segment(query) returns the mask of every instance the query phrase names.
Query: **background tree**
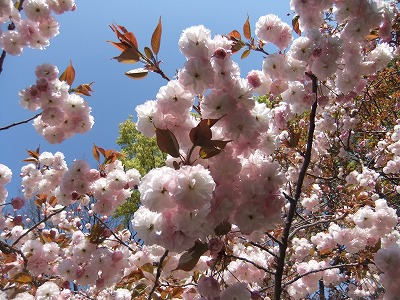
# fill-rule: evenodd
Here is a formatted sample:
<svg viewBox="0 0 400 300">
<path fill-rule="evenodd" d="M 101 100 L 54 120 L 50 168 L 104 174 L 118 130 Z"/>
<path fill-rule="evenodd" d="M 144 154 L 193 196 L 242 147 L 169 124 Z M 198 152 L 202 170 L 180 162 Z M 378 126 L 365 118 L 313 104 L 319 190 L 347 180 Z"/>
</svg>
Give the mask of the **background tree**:
<svg viewBox="0 0 400 300">
<path fill-rule="evenodd" d="M 121 148 L 120 153 L 124 155 L 121 159 L 125 169 L 128 170 L 133 168 L 139 171 L 142 177 L 151 170 L 158 167 L 164 166 L 167 155 L 158 148 L 155 137 L 151 138 L 147 137 L 137 130 L 135 123 L 132 116 L 125 121 L 119 124 L 119 135 L 116 141 Z M 140 202 L 140 193 L 136 190 L 134 190 L 130 198 L 116 210 L 115 217 L 121 217 L 122 221 L 125 226 L 130 226 L 130 221 L 134 213 L 138 209 Z"/>
</svg>

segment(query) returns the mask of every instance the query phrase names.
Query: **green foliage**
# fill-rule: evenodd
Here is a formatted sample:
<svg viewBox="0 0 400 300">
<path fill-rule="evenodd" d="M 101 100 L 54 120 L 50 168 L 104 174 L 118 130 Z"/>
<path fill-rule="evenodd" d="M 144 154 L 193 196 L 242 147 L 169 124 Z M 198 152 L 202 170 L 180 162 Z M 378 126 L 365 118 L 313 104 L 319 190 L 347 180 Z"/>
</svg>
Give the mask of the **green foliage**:
<svg viewBox="0 0 400 300">
<path fill-rule="evenodd" d="M 121 160 L 126 170 L 134 168 L 138 170 L 143 177 L 146 174 L 151 170 L 158 167 L 164 166 L 167 155 L 158 148 L 155 137 L 149 138 L 138 131 L 134 122 L 133 123 L 132 116 L 125 121 L 119 124 L 119 135 L 116 141 L 121 148 L 120 152 L 124 155 Z M 132 197 L 128 200 L 116 210 L 115 217 L 123 217 L 124 226 L 128 224 L 134 212 L 138 209 L 140 201 L 140 195 L 137 190 L 132 193 Z"/>
</svg>

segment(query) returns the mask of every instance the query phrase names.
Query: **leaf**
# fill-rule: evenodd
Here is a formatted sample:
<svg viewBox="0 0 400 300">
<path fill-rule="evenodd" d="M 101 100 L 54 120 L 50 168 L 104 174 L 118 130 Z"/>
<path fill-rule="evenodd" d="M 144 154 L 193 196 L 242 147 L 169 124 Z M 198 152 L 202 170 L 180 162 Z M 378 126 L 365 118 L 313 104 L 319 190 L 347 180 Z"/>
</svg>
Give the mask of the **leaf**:
<svg viewBox="0 0 400 300">
<path fill-rule="evenodd" d="M 97 150 L 105 157 L 106 157 L 106 153 L 104 149 L 100 147 L 96 146 Z"/>
<path fill-rule="evenodd" d="M 28 158 L 21 161 L 24 162 L 31 162 L 36 163 L 39 161 L 36 159 L 32 158 Z"/>
<path fill-rule="evenodd" d="M 57 204 L 58 200 L 55 196 L 51 196 L 51 197 L 48 201 L 49 205 L 53 207 Z"/>
<path fill-rule="evenodd" d="M 154 267 L 152 263 L 150 262 L 148 263 L 147 263 L 141 266 L 140 268 L 141 270 L 151 274 L 153 274 L 154 270 Z"/>
<path fill-rule="evenodd" d="M 217 155 L 222 151 L 214 147 L 202 147 L 199 151 L 199 156 L 203 159 L 207 159 Z"/>
<path fill-rule="evenodd" d="M 162 31 L 162 25 L 161 16 L 160 16 L 158 24 L 152 35 L 151 42 L 151 47 L 156 56 L 158 54 L 160 47 Z"/>
<path fill-rule="evenodd" d="M 39 152 L 38 152 L 31 150 L 27 150 L 28 154 L 32 157 L 36 159 L 39 159 Z"/>
<path fill-rule="evenodd" d="M 242 49 L 245 44 L 240 40 L 238 41 L 233 43 L 232 47 L 231 48 L 232 53 L 235 53 Z"/>
<path fill-rule="evenodd" d="M 15 275 L 14 274 L 13 280 L 16 282 L 24 284 L 32 282 L 33 278 L 32 277 L 29 273 L 25 272 L 21 272 Z"/>
<path fill-rule="evenodd" d="M 106 229 L 107 228 L 103 225 L 99 223 L 95 223 L 92 228 L 91 231 L 90 235 L 87 237 L 90 242 L 90 243 L 98 245 L 102 243 L 106 238 L 105 234 L 104 236 L 104 232 Z"/>
<path fill-rule="evenodd" d="M 210 144 L 219 149 L 224 149 L 226 147 L 227 143 L 231 142 L 232 140 L 227 141 L 219 140 L 212 140 L 211 139 Z"/>
<path fill-rule="evenodd" d="M 146 57 L 150 59 L 151 60 L 155 59 L 154 58 L 154 57 L 153 53 L 151 49 L 147 47 L 144 47 L 144 50 Z"/>
<path fill-rule="evenodd" d="M 120 42 L 106 41 L 107 42 L 108 42 L 112 44 L 118 49 L 122 51 L 123 51 L 129 48 L 129 47 L 130 46 L 125 43 Z"/>
<path fill-rule="evenodd" d="M 300 36 L 301 36 L 301 31 L 299 25 L 299 21 L 300 17 L 299 15 L 295 15 L 292 20 L 292 26 L 294 31 Z"/>
<path fill-rule="evenodd" d="M 244 50 L 241 56 L 241 59 L 243 59 L 250 55 L 251 50 L 247 49 L 245 50 Z"/>
<path fill-rule="evenodd" d="M 65 81 L 69 84 L 68 85 L 72 86 L 72 84 L 75 78 L 75 70 L 72 65 L 72 61 L 70 61 L 70 64 L 66 69 L 61 75 L 59 78 L 60 81 Z"/>
<path fill-rule="evenodd" d="M 119 56 L 115 57 L 112 58 L 115 59 L 119 62 L 122 63 L 135 63 L 139 61 L 140 59 L 138 52 L 133 48 L 128 48 L 122 52 Z"/>
<path fill-rule="evenodd" d="M 225 221 L 218 225 L 214 228 L 214 231 L 216 235 L 221 236 L 229 233 L 231 229 L 231 224 L 227 221 L 225 219 Z"/>
<path fill-rule="evenodd" d="M 92 153 L 95 159 L 95 160 L 99 162 L 100 156 L 99 158 L 99 153 L 98 149 L 96 145 L 94 145 L 92 149 Z"/>
<path fill-rule="evenodd" d="M 243 33 L 246 39 L 250 40 L 251 36 L 251 31 L 249 19 L 249 16 L 248 16 L 246 21 L 244 25 L 243 26 Z"/>
<path fill-rule="evenodd" d="M 237 40 L 241 40 L 241 36 L 239 32 L 236 30 L 231 31 L 228 35 L 230 37 Z"/>
<path fill-rule="evenodd" d="M 379 35 L 371 34 L 366 36 L 366 40 L 371 41 L 376 39 L 379 38 Z"/>
<path fill-rule="evenodd" d="M 202 255 L 208 250 L 208 246 L 207 243 L 203 243 L 198 240 L 197 239 L 194 246 L 186 252 L 182 254 L 179 260 L 178 265 L 176 269 L 177 270 L 191 271 L 196 265 Z"/>
<path fill-rule="evenodd" d="M 138 44 L 137 40 L 135 36 L 132 32 L 125 32 L 123 36 L 126 42 L 127 42 L 133 47 L 137 49 L 138 49 Z"/>
<path fill-rule="evenodd" d="M 161 151 L 170 155 L 175 158 L 179 158 L 180 157 L 179 150 L 179 145 L 175 136 L 169 129 L 162 129 L 156 128 L 156 138 L 157 144 Z"/>
<path fill-rule="evenodd" d="M 142 79 L 146 77 L 149 71 L 144 68 L 139 68 L 137 69 L 136 69 L 126 72 L 125 75 L 133 79 Z"/>
<path fill-rule="evenodd" d="M 89 83 L 91 84 L 82 84 L 80 85 L 76 88 L 74 90 L 76 94 L 82 94 L 87 96 L 91 96 L 90 92 L 93 92 L 93 89 L 92 91 L 91 86 L 94 82 Z"/>
<path fill-rule="evenodd" d="M 197 126 L 191 129 L 189 135 L 190 139 L 194 146 L 205 146 L 209 145 L 209 141 L 211 140 L 212 136 L 212 132 L 209 125 L 208 124 L 208 120 L 206 119 L 202 119 Z"/>
</svg>

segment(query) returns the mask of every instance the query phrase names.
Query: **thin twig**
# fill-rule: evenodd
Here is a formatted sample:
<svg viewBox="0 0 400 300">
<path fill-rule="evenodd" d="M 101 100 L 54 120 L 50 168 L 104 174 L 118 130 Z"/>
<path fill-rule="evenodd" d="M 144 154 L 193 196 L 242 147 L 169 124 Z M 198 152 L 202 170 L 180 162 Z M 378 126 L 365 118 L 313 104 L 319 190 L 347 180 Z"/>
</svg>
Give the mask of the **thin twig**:
<svg viewBox="0 0 400 300">
<path fill-rule="evenodd" d="M 45 222 L 51 218 L 53 216 L 61 212 L 67 208 L 67 206 L 64 206 L 64 207 L 58 210 L 47 216 L 43 219 L 30 228 L 25 232 L 17 239 L 12 243 L 12 246 L 15 246 L 20 240 L 34 229 L 40 225 L 41 223 Z"/>
<path fill-rule="evenodd" d="M 264 271 L 265 272 L 272 275 L 275 275 L 275 273 L 271 271 L 270 271 L 264 267 L 263 267 L 248 259 L 241 257 L 233 255 L 226 255 L 226 257 L 231 258 L 233 258 L 244 261 L 251 264 L 257 268 Z"/>
<path fill-rule="evenodd" d="M 166 250 L 165 251 L 159 262 L 157 269 L 157 271 L 155 279 L 154 285 L 147 299 L 147 300 L 151 300 L 153 294 L 158 286 L 159 282 L 159 279 L 161 275 L 163 262 L 167 256 L 169 252 L 170 251 Z"/>
<path fill-rule="evenodd" d="M 253 246 L 258 248 L 264 251 L 265 251 L 271 255 L 277 258 L 278 256 L 270 250 L 267 248 L 263 246 L 250 241 L 251 242 L 247 242 Z"/>
<path fill-rule="evenodd" d="M 303 274 L 297 276 L 285 283 L 284 283 L 283 287 L 285 287 L 308 275 L 311 274 L 316 273 L 327 270 L 331 269 L 349 267 L 353 267 L 358 266 L 361 264 L 359 263 L 352 263 L 348 264 L 343 264 L 331 266 L 329 266 L 314 270 L 312 270 Z"/>
<path fill-rule="evenodd" d="M 33 120 L 41 115 L 43 113 L 39 113 L 34 116 L 30 118 L 23 121 L 17 122 L 10 125 L 4 127 L 0 127 L 0 131 L 5 130 L 6 130 L 15 126 L 27 123 Z M 1 68 L 1 64 L 0 66 Z"/>
<path fill-rule="evenodd" d="M 108 225 L 103 221 L 95 214 L 92 215 L 103 225 L 108 229 L 110 230 L 112 234 L 120 244 L 124 245 L 126 247 L 132 252 L 134 253 L 136 251 L 134 250 L 127 244 L 118 237 L 114 231 L 110 229 Z"/>
</svg>

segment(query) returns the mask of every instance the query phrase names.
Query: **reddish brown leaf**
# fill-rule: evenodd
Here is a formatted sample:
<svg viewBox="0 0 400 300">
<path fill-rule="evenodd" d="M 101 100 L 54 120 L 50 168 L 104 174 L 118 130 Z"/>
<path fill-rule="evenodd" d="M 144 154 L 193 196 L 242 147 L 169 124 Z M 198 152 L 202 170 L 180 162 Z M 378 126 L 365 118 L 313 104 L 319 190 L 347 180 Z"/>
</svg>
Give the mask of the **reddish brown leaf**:
<svg viewBox="0 0 400 300">
<path fill-rule="evenodd" d="M 160 16 L 158 24 L 152 35 L 151 42 L 151 47 L 155 55 L 158 55 L 160 47 L 162 31 L 162 25 L 161 16 Z"/>
<path fill-rule="evenodd" d="M 138 48 L 138 44 L 137 40 L 135 36 L 132 32 L 125 32 L 123 36 L 124 36 L 125 41 L 129 43 L 131 46 L 136 48 L 137 50 Z"/>
<path fill-rule="evenodd" d="M 106 153 L 104 149 L 100 147 L 98 147 L 96 146 L 98 151 L 105 157 L 106 157 Z"/>
<path fill-rule="evenodd" d="M 78 94 L 82 94 L 87 96 L 91 96 L 90 92 L 94 92 L 93 91 L 91 88 L 91 85 L 95 82 L 93 82 L 89 84 L 82 84 L 77 87 L 74 91 Z"/>
<path fill-rule="evenodd" d="M 122 52 L 119 56 L 115 57 L 112 58 L 115 59 L 119 62 L 122 63 L 134 63 L 138 62 L 140 58 L 138 52 L 133 48 L 128 48 Z"/>
<path fill-rule="evenodd" d="M 28 154 L 32 157 L 38 159 L 39 157 L 39 153 L 35 151 L 31 150 L 27 150 Z"/>
<path fill-rule="evenodd" d="M 53 207 L 57 204 L 58 200 L 55 196 L 52 196 L 48 201 L 49 205 L 53 206 Z"/>
<path fill-rule="evenodd" d="M 217 155 L 222 151 L 214 147 L 201 147 L 199 151 L 199 156 L 203 159 L 207 159 Z"/>
<path fill-rule="evenodd" d="M 161 151 L 170 155 L 175 158 L 179 158 L 180 157 L 179 150 L 179 145 L 177 140 L 174 134 L 168 129 L 162 129 L 156 128 L 156 136 L 157 144 Z"/>
<path fill-rule="evenodd" d="M 295 15 L 293 19 L 292 20 L 292 26 L 294 31 L 300 36 L 301 36 L 301 31 L 299 25 L 299 21 L 300 17 L 299 15 Z"/>
<path fill-rule="evenodd" d="M 228 35 L 228 36 L 237 40 L 241 40 L 241 34 L 236 30 L 231 31 Z"/>
<path fill-rule="evenodd" d="M 99 153 L 98 149 L 96 145 L 94 145 L 92 149 L 92 153 L 96 161 L 99 161 Z"/>
<path fill-rule="evenodd" d="M 204 146 L 208 145 L 212 137 L 212 132 L 208 123 L 208 119 L 204 119 L 200 121 L 198 125 L 190 130 L 189 136 L 194 146 Z"/>
<path fill-rule="evenodd" d="M 75 78 L 75 70 L 72 65 L 72 61 L 70 61 L 70 64 L 66 69 L 61 75 L 59 79 L 61 81 L 65 81 L 71 86 Z"/>
<path fill-rule="evenodd" d="M 231 49 L 232 53 L 235 53 L 241 50 L 245 44 L 243 42 L 239 41 L 237 42 L 236 42 L 232 45 Z"/>
<path fill-rule="evenodd" d="M 123 33 L 127 33 L 128 31 L 124 26 L 118 25 L 117 26 Z"/>
<path fill-rule="evenodd" d="M 36 163 L 39 161 L 37 159 L 33 158 L 28 158 L 21 161 L 24 162 L 31 162 Z"/>
<path fill-rule="evenodd" d="M 249 20 L 249 16 L 248 16 L 246 21 L 243 26 L 243 33 L 246 39 L 250 40 L 251 36 L 251 29 Z"/>
<path fill-rule="evenodd" d="M 95 223 L 91 229 L 91 232 L 89 236 L 88 235 L 88 240 L 92 243 L 97 245 L 102 243 L 106 238 L 105 234 L 104 236 L 104 230 L 105 232 L 106 228 L 104 225 L 97 223 Z"/>
<path fill-rule="evenodd" d="M 219 149 L 224 149 L 226 147 L 227 143 L 231 142 L 232 140 L 227 141 L 217 140 L 212 140 L 211 139 L 210 144 Z"/>
<path fill-rule="evenodd" d="M 186 252 L 181 255 L 178 265 L 176 269 L 177 270 L 191 271 L 196 265 L 201 256 L 208 250 L 208 246 L 207 243 L 203 243 L 199 241 L 196 241 L 194 246 Z"/>
<path fill-rule="evenodd" d="M 225 221 L 218 225 L 214 228 L 214 231 L 216 235 L 221 236 L 229 233 L 231 229 L 231 224 L 227 221 L 225 219 Z"/>
<path fill-rule="evenodd" d="M 125 43 L 120 42 L 106 41 L 112 44 L 118 49 L 122 51 L 123 51 L 129 48 L 129 47 L 130 46 Z"/>
</svg>

